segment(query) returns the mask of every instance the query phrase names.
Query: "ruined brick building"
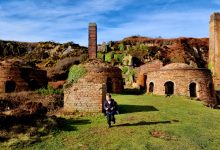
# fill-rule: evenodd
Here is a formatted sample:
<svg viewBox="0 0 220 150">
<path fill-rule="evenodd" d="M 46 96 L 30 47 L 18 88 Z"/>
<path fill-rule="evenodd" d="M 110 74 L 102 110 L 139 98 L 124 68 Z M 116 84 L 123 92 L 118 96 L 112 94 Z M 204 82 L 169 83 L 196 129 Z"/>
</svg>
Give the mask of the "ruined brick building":
<svg viewBox="0 0 220 150">
<path fill-rule="evenodd" d="M 162 63 L 158 60 L 142 65 L 138 70 L 138 75 L 137 82 L 142 88 L 146 89 L 146 93 L 151 93 L 159 95 L 181 95 L 185 96 L 194 97 L 204 101 L 206 101 L 210 99 L 214 99 L 216 95 L 215 91 L 220 90 L 220 66 L 219 68 L 220 60 L 220 13 L 215 13 L 211 15 L 210 24 L 210 29 L 209 52 L 209 69 L 205 68 L 195 68 L 186 64 L 180 63 L 175 63 L 167 65 L 163 67 Z"/>
<path fill-rule="evenodd" d="M 88 49 L 89 57 L 89 61 L 88 61 L 81 65 L 87 70 L 87 74 L 78 80 L 77 83 L 72 84 L 72 86 L 64 90 L 64 107 L 65 111 L 72 112 L 76 111 L 91 112 L 102 112 L 103 107 L 102 107 L 104 99 L 105 99 L 105 95 L 107 92 L 112 93 L 121 93 L 123 90 L 123 85 L 122 72 L 119 68 L 115 67 L 113 67 L 110 65 L 100 61 L 101 60 L 96 59 L 97 47 L 97 27 L 95 23 L 90 23 L 89 26 L 89 51 Z"/>
<path fill-rule="evenodd" d="M 42 87 L 46 87 L 47 85 L 47 72 L 43 70 L 36 68 L 30 66 L 26 64 L 20 60 L 7 60 L 0 62 L 0 71 L 1 69 L 0 78 L 0 93 L 7 93 L 23 91 L 34 90 Z"/>
<path fill-rule="evenodd" d="M 209 58 L 209 69 L 205 68 L 195 68 L 189 65 L 182 63 L 173 63 L 163 66 L 163 63 L 158 60 L 153 61 L 143 65 L 138 68 L 137 83 L 148 93 L 152 93 L 158 95 L 180 95 L 192 97 L 205 101 L 212 99 L 212 100 L 216 99 L 216 91 L 220 90 L 220 69 L 218 65 L 220 64 L 220 13 L 215 13 L 211 15 L 210 24 L 210 41 Z M 121 71 L 120 69 L 106 65 L 97 61 L 98 60 L 93 60 L 83 65 L 91 72 L 81 79 L 75 84 L 74 84 L 69 88 L 65 90 L 64 99 L 64 107 L 66 110 L 75 111 L 100 112 L 102 111 L 102 105 L 105 98 L 105 93 L 107 92 L 120 93 L 123 89 Z M 97 45 L 97 27 L 95 23 L 91 23 L 89 26 L 89 59 L 96 59 Z"/>
</svg>

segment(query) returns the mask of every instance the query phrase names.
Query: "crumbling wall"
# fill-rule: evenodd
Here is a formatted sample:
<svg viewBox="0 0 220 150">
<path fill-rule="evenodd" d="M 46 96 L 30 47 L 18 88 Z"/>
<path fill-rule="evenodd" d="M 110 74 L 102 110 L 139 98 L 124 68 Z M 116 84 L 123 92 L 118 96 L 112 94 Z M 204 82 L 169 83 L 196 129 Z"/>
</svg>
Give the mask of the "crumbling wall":
<svg viewBox="0 0 220 150">
<path fill-rule="evenodd" d="M 106 90 L 106 85 L 104 84 L 88 82 L 79 82 L 75 84 L 74 84 L 70 87 L 64 91 L 64 110 L 68 112 L 102 112 L 103 106 L 103 101 L 105 100 Z"/>
<path fill-rule="evenodd" d="M 158 70 L 161 68 L 162 68 L 163 64 L 160 60 L 154 60 L 154 61 L 147 63 L 141 66 L 137 69 L 137 83 L 140 87 L 145 88 L 145 87 L 147 76 L 146 76 L 148 72 L 150 72 Z"/>
<path fill-rule="evenodd" d="M 7 81 L 11 81 L 15 83 L 15 89 L 12 91 L 15 92 L 26 91 L 30 90 L 34 90 L 41 87 L 46 87 L 47 85 L 47 72 L 43 70 L 33 68 L 29 67 L 19 67 L 7 65 L 3 66 L 0 66 L 0 71 L 1 69 L 0 76 L 0 93 L 4 93 L 7 92 L 6 87 L 6 83 Z"/>
</svg>

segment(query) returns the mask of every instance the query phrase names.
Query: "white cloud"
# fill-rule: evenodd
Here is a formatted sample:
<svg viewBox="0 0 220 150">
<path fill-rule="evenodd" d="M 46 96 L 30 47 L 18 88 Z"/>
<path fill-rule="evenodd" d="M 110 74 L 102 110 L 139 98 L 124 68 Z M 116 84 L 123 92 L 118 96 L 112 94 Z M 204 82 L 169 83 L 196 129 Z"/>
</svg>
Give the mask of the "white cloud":
<svg viewBox="0 0 220 150">
<path fill-rule="evenodd" d="M 87 27 L 89 22 L 97 22 L 99 31 L 98 36 L 99 42 L 113 40 L 119 40 L 127 36 L 138 35 L 172 37 L 183 36 L 201 36 L 208 35 L 208 26 L 209 16 L 213 10 L 209 9 L 203 9 L 199 10 L 197 9 L 182 11 L 182 12 L 174 8 L 171 10 L 167 8 L 172 6 L 172 4 L 177 2 L 177 0 L 165 0 L 161 10 L 141 10 L 131 6 L 134 4 L 138 3 L 146 5 L 151 4 L 161 3 L 161 0 L 153 0 L 149 2 L 142 0 L 138 1 L 132 0 L 77 0 L 34 0 L 10 0 L 0 4 L 0 39 L 10 40 L 31 41 L 41 41 L 50 40 L 62 42 L 71 41 L 85 45 L 87 45 Z M 129 10 L 124 9 L 128 4 L 130 9 L 135 9 L 134 13 L 129 13 Z M 110 18 L 105 14 L 113 12 L 117 15 Z M 120 16 L 121 10 L 127 12 L 122 16 Z M 114 23 L 110 25 L 105 22 Z M 125 17 L 130 18 L 125 21 Z"/>
<path fill-rule="evenodd" d="M 154 14 L 150 14 L 145 16 L 141 16 L 137 17 L 137 19 L 132 21 L 128 23 L 122 24 L 119 27 L 115 28 L 105 28 L 99 32 L 99 42 L 108 41 L 112 39 L 119 40 L 125 37 L 135 35 L 140 35 L 147 36 L 151 37 L 160 36 L 167 38 L 173 38 L 182 36 L 195 37 L 203 37 L 207 35 L 208 37 L 208 28 L 209 16 L 209 12 L 204 10 L 200 10 L 202 11 L 192 12 L 171 12 Z M 203 28 L 206 27 L 205 29 Z"/>
<path fill-rule="evenodd" d="M 94 21 L 98 22 L 102 17 L 102 13 L 105 13 L 109 11 L 116 11 L 124 7 L 128 3 L 133 0 L 122 0 L 119 2 L 116 0 L 112 0 L 107 2 L 106 0 L 85 0 L 80 2 L 74 3 L 69 3 L 72 1 L 64 0 L 56 1 L 58 0 L 45 1 L 41 1 L 37 2 L 32 0 L 25 0 L 21 1 L 10 1 L 2 4 L 4 5 L 0 7 L 0 29 L 5 29 L 0 31 L 0 38 L 3 39 L 19 40 L 26 41 L 56 40 L 64 42 L 66 40 L 73 40 L 85 44 L 82 39 L 83 38 L 88 39 L 84 36 L 88 34 L 83 32 L 83 28 L 85 32 L 87 32 L 86 28 L 90 21 Z M 72 38 L 70 37 L 72 33 Z"/>
</svg>

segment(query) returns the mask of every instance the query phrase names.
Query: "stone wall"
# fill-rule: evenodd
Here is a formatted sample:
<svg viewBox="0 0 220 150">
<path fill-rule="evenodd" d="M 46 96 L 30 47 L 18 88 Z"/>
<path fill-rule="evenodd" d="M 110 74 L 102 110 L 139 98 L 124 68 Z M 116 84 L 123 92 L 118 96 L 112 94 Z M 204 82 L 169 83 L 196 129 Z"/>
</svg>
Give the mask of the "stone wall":
<svg viewBox="0 0 220 150">
<path fill-rule="evenodd" d="M 210 22 L 209 31 L 210 29 L 209 44 L 209 70 L 210 68 L 213 74 L 213 78 L 216 90 L 220 90 L 220 66 L 219 68 L 220 60 L 220 13 L 215 13 L 211 15 Z"/>
<path fill-rule="evenodd" d="M 79 81 L 81 82 L 71 85 L 73 86 L 69 88 L 64 91 L 64 110 L 68 112 L 102 112 L 103 106 L 103 101 L 105 100 L 106 90 L 106 85 L 97 83 L 97 84 L 90 82 L 85 82 Z"/>
<path fill-rule="evenodd" d="M 151 82 L 154 84 L 153 90 L 153 94 L 160 95 L 165 95 L 165 86 L 164 86 L 166 82 L 170 81 L 174 83 L 174 95 L 179 95 L 190 96 L 190 92 L 189 87 L 190 83 L 195 83 L 196 85 L 196 92 L 197 98 L 198 98 L 202 100 L 206 100 L 212 97 L 211 93 L 212 91 L 210 88 L 210 83 L 212 86 L 212 77 L 211 72 L 207 69 L 171 69 L 169 70 L 161 70 L 153 72 L 149 72 L 147 76 L 148 77 L 147 82 L 147 92 L 149 92 L 149 86 Z"/>
<path fill-rule="evenodd" d="M 88 48 L 89 58 L 91 59 L 95 59 L 97 55 L 97 27 L 96 23 L 90 23 L 89 26 L 89 41 L 88 41 L 89 43 Z"/>
</svg>

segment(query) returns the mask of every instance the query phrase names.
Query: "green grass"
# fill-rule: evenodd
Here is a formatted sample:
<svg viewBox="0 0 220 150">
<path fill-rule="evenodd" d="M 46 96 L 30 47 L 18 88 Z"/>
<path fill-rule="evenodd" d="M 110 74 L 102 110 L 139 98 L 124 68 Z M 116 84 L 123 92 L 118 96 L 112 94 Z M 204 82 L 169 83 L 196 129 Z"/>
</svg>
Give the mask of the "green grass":
<svg viewBox="0 0 220 150">
<path fill-rule="evenodd" d="M 161 96 L 145 95 L 113 95 L 113 97 L 119 104 L 121 114 L 116 116 L 117 120 L 116 124 L 111 129 L 107 128 L 106 119 L 103 115 L 89 115 L 82 117 L 77 117 L 65 125 L 63 129 L 58 131 L 52 136 L 39 143 L 36 143 L 29 147 L 25 147 L 24 149 L 49 149 L 54 150 L 58 149 L 85 150 L 89 149 L 94 150 L 100 149 L 101 150 L 116 150 L 114 149 L 123 150 L 143 150 L 150 149 L 155 150 L 159 149 L 166 150 L 200 150 L 198 149 L 214 150 L 220 148 L 220 111 L 203 106 L 201 102 L 188 99 L 184 97 L 174 97 L 166 98 Z M 154 132 L 163 134 L 155 138 L 150 134 Z"/>
<path fill-rule="evenodd" d="M 48 88 L 41 88 L 36 90 L 37 93 L 41 95 L 45 95 L 56 94 L 63 94 L 63 90 L 55 89 L 53 87 L 49 86 L 46 87 Z"/>
</svg>

